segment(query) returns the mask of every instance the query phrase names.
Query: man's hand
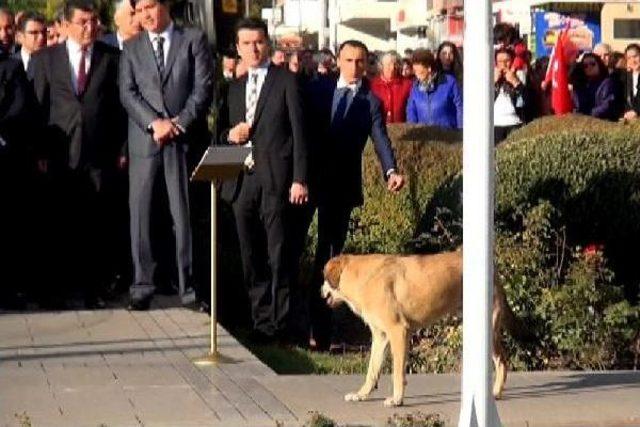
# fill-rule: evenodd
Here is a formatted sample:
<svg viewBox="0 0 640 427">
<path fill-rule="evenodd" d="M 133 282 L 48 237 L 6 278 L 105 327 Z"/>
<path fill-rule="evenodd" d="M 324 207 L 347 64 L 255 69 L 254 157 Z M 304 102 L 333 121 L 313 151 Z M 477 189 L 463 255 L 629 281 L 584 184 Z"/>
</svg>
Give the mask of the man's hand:
<svg viewBox="0 0 640 427">
<path fill-rule="evenodd" d="M 151 124 L 153 132 L 153 136 L 154 142 L 160 146 L 164 145 L 179 134 L 179 130 L 175 125 L 170 119 L 155 119 Z"/>
<path fill-rule="evenodd" d="M 387 180 L 387 186 L 388 190 L 394 192 L 398 192 L 404 185 L 404 177 L 401 175 L 394 172 L 392 172 L 389 176 Z"/>
<path fill-rule="evenodd" d="M 295 205 L 300 205 L 304 204 L 308 202 L 308 190 L 306 185 L 298 182 L 293 182 L 289 194 L 289 202 Z"/>
<path fill-rule="evenodd" d="M 245 144 L 248 140 L 251 128 L 246 122 L 241 122 L 231 129 L 229 132 L 228 140 L 234 144 Z"/>
<path fill-rule="evenodd" d="M 127 167 L 128 161 L 127 156 L 123 155 L 122 155 L 118 157 L 117 164 L 117 168 L 121 170 L 123 170 Z"/>
<path fill-rule="evenodd" d="M 634 120 L 638 118 L 638 114 L 633 110 L 632 110 L 625 112 L 623 116 L 623 119 L 627 121 L 630 121 Z"/>
</svg>

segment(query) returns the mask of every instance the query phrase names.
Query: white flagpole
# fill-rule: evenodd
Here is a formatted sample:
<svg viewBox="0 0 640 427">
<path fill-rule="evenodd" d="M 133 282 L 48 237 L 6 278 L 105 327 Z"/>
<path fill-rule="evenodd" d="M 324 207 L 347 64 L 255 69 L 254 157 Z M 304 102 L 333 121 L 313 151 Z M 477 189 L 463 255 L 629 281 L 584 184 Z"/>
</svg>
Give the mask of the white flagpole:
<svg viewBox="0 0 640 427">
<path fill-rule="evenodd" d="M 464 7 L 465 20 L 464 43 L 464 75 L 463 196 L 463 225 L 464 235 L 463 270 L 464 289 L 463 300 L 463 360 L 461 408 L 458 427 L 492 427 L 501 425 L 490 387 L 492 372 L 490 365 L 491 339 L 491 319 L 493 268 L 494 151 L 493 120 L 493 53 L 491 0 L 466 1 Z"/>
</svg>

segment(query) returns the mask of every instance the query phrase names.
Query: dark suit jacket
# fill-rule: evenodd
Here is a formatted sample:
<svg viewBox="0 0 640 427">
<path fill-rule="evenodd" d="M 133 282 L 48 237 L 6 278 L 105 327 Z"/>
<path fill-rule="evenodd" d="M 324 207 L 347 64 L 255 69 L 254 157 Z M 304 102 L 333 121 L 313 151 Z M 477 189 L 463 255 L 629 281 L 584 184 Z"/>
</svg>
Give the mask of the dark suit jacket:
<svg viewBox="0 0 640 427">
<path fill-rule="evenodd" d="M 17 61 L 10 58 L 4 57 L 0 59 L 0 134 L 6 145 L 0 147 L 0 153 L 15 149 L 19 149 L 23 142 L 23 133 L 28 113 L 29 101 L 29 90 L 28 85 L 21 61 Z"/>
<path fill-rule="evenodd" d="M 44 134 L 41 138 L 45 154 L 57 165 L 66 165 L 73 170 L 88 167 L 96 169 L 115 168 L 117 155 L 125 138 L 122 110 L 119 100 L 117 83 L 119 51 L 96 40 L 93 47 L 87 85 L 84 93 L 80 98 L 76 95 L 72 83 L 72 71 L 65 43 L 43 49 L 32 56 L 29 66 L 41 115 L 45 126 Z"/>
<path fill-rule="evenodd" d="M 162 83 L 154 58 L 154 49 L 146 30 L 125 42 L 120 63 L 120 97 L 129 117 L 129 155 L 140 157 L 150 157 L 159 153 L 161 149 L 152 141 L 152 136 L 147 130 L 149 125 L 158 118 L 178 118 L 178 123 L 188 132 L 177 141 L 186 152 L 188 144 L 202 139 L 207 129 L 206 120 L 213 93 L 213 65 L 212 58 L 205 34 L 200 30 L 174 26 Z"/>
<path fill-rule="evenodd" d="M 627 72 L 626 74 L 624 94 L 625 96 L 625 107 L 624 111 L 628 111 L 633 110 L 640 115 L 640 91 L 639 89 L 635 97 L 633 95 L 633 77 L 632 72 Z M 640 86 L 640 78 L 638 83 Z"/>
<path fill-rule="evenodd" d="M 308 180 L 307 164 L 308 160 L 307 140 L 304 131 L 304 123 L 301 91 L 296 76 L 287 70 L 271 65 L 260 92 L 250 138 L 253 145 L 253 154 L 255 163 L 254 172 L 268 193 L 286 198 L 292 181 L 307 184 Z M 245 121 L 246 109 L 245 95 L 247 76 L 229 83 L 227 101 L 220 110 L 220 131 L 219 142 L 228 143 L 229 130 L 239 123 Z M 222 196 L 227 200 L 233 200 L 242 181 L 242 176 L 237 180 L 228 181 L 223 187 Z"/>
<path fill-rule="evenodd" d="M 346 206 L 360 206 L 363 202 L 362 179 L 362 161 L 363 151 L 369 136 L 372 140 L 384 174 L 389 170 L 397 168 L 395 158 L 383 118 L 381 104 L 378 98 L 371 92 L 368 81 L 364 78 L 360 88 L 353 98 L 342 125 L 337 127 L 332 125 L 331 115 L 336 82 L 332 80 L 330 84 L 321 79 L 310 83 L 306 93 L 307 104 L 310 112 L 309 131 L 312 136 L 314 162 L 312 166 L 313 174 L 310 193 L 319 204 L 338 204 Z"/>
</svg>

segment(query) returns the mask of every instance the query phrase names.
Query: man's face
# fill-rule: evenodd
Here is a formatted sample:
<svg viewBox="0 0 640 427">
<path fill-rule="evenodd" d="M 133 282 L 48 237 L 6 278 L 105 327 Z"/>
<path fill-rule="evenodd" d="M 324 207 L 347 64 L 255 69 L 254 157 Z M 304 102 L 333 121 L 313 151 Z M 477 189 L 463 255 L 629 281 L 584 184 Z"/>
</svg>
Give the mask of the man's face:
<svg viewBox="0 0 640 427">
<path fill-rule="evenodd" d="M 6 49 L 13 45 L 15 40 L 15 29 L 13 17 L 11 15 L 4 13 L 0 13 L 0 44 Z"/>
<path fill-rule="evenodd" d="M 115 11 L 114 16 L 114 23 L 120 36 L 125 40 L 127 40 L 137 34 L 141 31 L 141 27 L 134 9 L 127 1 L 120 8 Z"/>
<path fill-rule="evenodd" d="M 340 76 L 348 83 L 354 83 L 364 75 L 367 58 L 366 52 L 363 48 L 347 45 L 339 52 L 338 62 L 338 66 L 340 70 Z"/>
<path fill-rule="evenodd" d="M 46 44 L 46 37 L 47 31 L 45 25 L 40 22 L 31 20 L 26 22 L 24 32 L 20 33 L 21 44 L 23 49 L 30 54 L 43 48 Z"/>
<path fill-rule="evenodd" d="M 48 46 L 52 46 L 57 44 L 58 42 L 59 35 L 55 24 L 53 24 L 46 27 L 46 45 Z"/>
<path fill-rule="evenodd" d="M 70 20 L 64 22 L 64 27 L 66 36 L 83 47 L 87 47 L 93 43 L 96 40 L 98 32 L 98 20 L 96 14 L 93 12 L 74 9 Z"/>
<path fill-rule="evenodd" d="M 625 53 L 626 63 L 627 69 L 633 71 L 640 71 L 640 52 L 639 52 L 635 49 L 630 49 Z"/>
<path fill-rule="evenodd" d="M 594 49 L 593 53 L 601 58 L 607 68 L 611 66 L 611 61 L 612 57 L 611 52 L 607 50 L 607 49 L 600 46 L 599 46 Z"/>
<path fill-rule="evenodd" d="M 237 50 L 244 64 L 249 68 L 255 68 L 264 62 L 268 57 L 268 51 L 269 49 L 265 33 L 261 30 L 257 29 L 239 29 L 237 36 Z"/>
<path fill-rule="evenodd" d="M 136 3 L 135 10 L 136 18 L 143 29 L 153 33 L 162 33 L 170 24 L 171 20 L 169 12 L 166 6 L 156 0 L 142 0 Z"/>
</svg>

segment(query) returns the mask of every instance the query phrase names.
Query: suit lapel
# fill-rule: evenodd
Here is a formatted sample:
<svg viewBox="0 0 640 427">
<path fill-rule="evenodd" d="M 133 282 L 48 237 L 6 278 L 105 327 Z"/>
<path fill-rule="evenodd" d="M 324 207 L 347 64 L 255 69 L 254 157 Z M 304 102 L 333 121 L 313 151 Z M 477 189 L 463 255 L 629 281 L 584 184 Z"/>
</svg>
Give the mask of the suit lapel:
<svg viewBox="0 0 640 427">
<path fill-rule="evenodd" d="M 144 63 L 147 64 L 150 69 L 150 75 L 153 76 L 154 80 L 160 83 L 160 76 L 155 57 L 155 51 L 150 39 L 149 33 L 146 31 L 140 35 L 141 40 L 140 46 L 141 52 L 140 58 L 149 58 L 149 60 L 143 60 Z"/>
<path fill-rule="evenodd" d="M 240 109 L 239 115 L 241 116 L 239 122 L 244 122 L 246 119 L 246 89 L 247 75 L 241 78 L 238 82 L 237 92 L 238 94 L 238 105 Z"/>
<path fill-rule="evenodd" d="M 184 38 L 183 33 L 183 29 L 175 26 L 171 35 L 171 41 L 168 54 L 167 59 L 165 66 L 165 70 L 163 78 L 163 84 L 166 82 L 171 72 L 171 69 L 176 59 L 177 54 L 182 47 L 183 42 Z"/>
<path fill-rule="evenodd" d="M 265 104 L 269 96 L 269 93 L 275 82 L 275 77 L 276 73 L 273 65 L 270 65 L 264 82 L 262 87 L 260 93 L 256 107 L 256 110 L 254 118 L 254 124 L 258 122 L 262 112 L 264 110 Z M 246 88 L 246 85 L 242 86 Z M 245 102 L 246 104 L 246 97 Z M 244 95 L 244 89 L 243 92 Z"/>
<path fill-rule="evenodd" d="M 66 43 L 61 43 L 56 46 L 57 52 L 56 50 L 55 61 L 54 66 L 55 66 L 55 70 L 61 74 L 61 80 L 65 82 L 65 85 L 69 92 L 75 96 L 76 94 L 73 85 L 74 72 L 70 62 L 71 60 L 67 48 Z M 59 64 L 56 67 L 55 64 L 55 63 Z"/>
<path fill-rule="evenodd" d="M 102 63 L 104 52 L 100 48 L 97 43 L 94 43 L 91 55 L 90 67 L 88 76 L 87 77 L 87 83 L 86 88 L 84 93 L 86 94 L 89 90 L 91 86 L 93 80 L 96 80 L 92 77 L 98 72 L 99 68 Z"/>
</svg>

